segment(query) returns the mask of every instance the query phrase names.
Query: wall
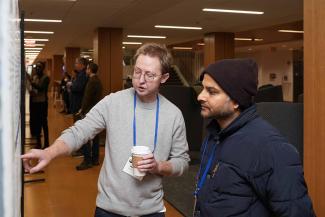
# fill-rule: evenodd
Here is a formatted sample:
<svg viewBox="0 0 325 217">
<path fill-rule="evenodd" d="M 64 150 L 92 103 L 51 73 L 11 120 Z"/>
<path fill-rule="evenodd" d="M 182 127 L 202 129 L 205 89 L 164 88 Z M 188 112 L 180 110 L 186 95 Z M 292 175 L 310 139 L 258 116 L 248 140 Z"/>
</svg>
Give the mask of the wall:
<svg viewBox="0 0 325 217">
<path fill-rule="evenodd" d="M 0 217 L 16 217 L 20 216 L 21 178 L 21 164 L 20 155 L 21 151 L 20 130 L 20 80 L 21 82 L 20 73 L 20 39 L 18 18 L 18 0 L 0 0 L 0 12 L 1 16 L 0 23 L 0 100 L 0 183 Z"/>
<path fill-rule="evenodd" d="M 282 85 L 283 91 L 283 96 L 285 101 L 293 101 L 293 82 L 292 51 L 286 50 L 280 51 L 272 50 L 267 51 L 260 51 L 249 53 L 236 53 L 236 58 L 246 58 L 246 57 L 255 59 L 259 67 L 259 86 L 266 85 L 264 84 Z"/>
</svg>

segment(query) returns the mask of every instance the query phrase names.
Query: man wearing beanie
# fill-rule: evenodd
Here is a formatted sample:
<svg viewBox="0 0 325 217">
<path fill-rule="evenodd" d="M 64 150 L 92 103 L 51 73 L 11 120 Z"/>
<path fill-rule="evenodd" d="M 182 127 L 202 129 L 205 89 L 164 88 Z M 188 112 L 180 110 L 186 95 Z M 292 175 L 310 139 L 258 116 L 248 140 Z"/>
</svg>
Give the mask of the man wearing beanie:
<svg viewBox="0 0 325 217">
<path fill-rule="evenodd" d="M 201 76 L 203 89 L 197 98 L 201 104 L 201 114 L 205 119 L 210 117 L 211 121 L 208 126 L 208 134 L 201 148 L 201 163 L 197 178 L 197 187 L 194 193 L 195 199 L 194 217 L 228 217 L 232 216 L 249 217 L 269 217 L 273 216 L 280 217 L 311 217 L 315 216 L 310 198 L 309 198 L 301 164 L 297 150 L 275 129 L 258 115 L 253 99 L 257 91 L 257 65 L 252 59 L 225 59 L 208 66 Z"/>
</svg>

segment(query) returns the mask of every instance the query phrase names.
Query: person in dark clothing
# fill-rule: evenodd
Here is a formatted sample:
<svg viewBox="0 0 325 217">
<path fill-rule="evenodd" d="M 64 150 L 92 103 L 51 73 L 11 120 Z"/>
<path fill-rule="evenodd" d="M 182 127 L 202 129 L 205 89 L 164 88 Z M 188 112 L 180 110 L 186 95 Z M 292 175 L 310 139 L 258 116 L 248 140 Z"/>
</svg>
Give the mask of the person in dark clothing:
<svg viewBox="0 0 325 217">
<path fill-rule="evenodd" d="M 31 82 L 32 89 L 30 93 L 31 95 L 31 102 L 33 107 L 31 111 L 33 113 L 34 125 L 35 125 L 33 134 L 35 134 L 37 141 L 37 148 L 42 148 L 41 139 L 41 132 L 43 128 L 44 136 L 44 148 L 49 147 L 48 119 L 47 121 L 48 113 L 48 97 L 47 93 L 50 80 L 48 76 L 44 73 L 45 63 L 39 61 L 36 64 L 35 70 L 36 74 L 35 75 Z"/>
<path fill-rule="evenodd" d="M 60 92 L 62 95 L 62 96 L 64 103 L 64 107 L 62 111 L 59 112 L 61 113 L 65 113 L 69 114 L 70 113 L 69 108 L 70 103 L 69 98 L 68 82 L 70 82 L 71 78 L 71 77 L 68 72 L 64 72 L 63 78 L 62 79 L 60 83 Z"/>
<path fill-rule="evenodd" d="M 302 165 L 297 150 L 274 128 L 257 114 L 253 98 L 257 91 L 257 65 L 252 59 L 229 59 L 219 61 L 208 66 L 201 75 L 203 89 L 197 98 L 201 105 L 201 116 L 212 119 L 208 127 L 208 134 L 201 148 L 201 163 L 197 178 L 197 186 L 195 192 L 196 204 L 193 215 L 197 217 L 228 217 L 232 216 L 249 217 L 311 217 L 315 216 L 304 178 Z"/>
<path fill-rule="evenodd" d="M 86 70 L 88 63 L 87 59 L 83 58 L 77 58 L 75 64 L 75 74 L 76 72 L 75 78 L 72 82 L 72 84 L 70 88 L 71 92 L 70 108 L 70 112 L 73 114 L 77 113 L 81 107 L 81 105 L 87 80 Z"/>
<path fill-rule="evenodd" d="M 98 67 L 96 63 L 90 63 L 87 68 L 87 74 L 89 78 L 86 86 L 85 91 L 84 97 L 82 101 L 82 105 L 80 111 L 76 114 L 81 118 L 85 116 L 91 109 L 95 105 L 101 100 L 102 96 L 102 85 L 97 75 Z M 84 160 L 75 168 L 78 170 L 83 170 L 99 165 L 99 137 L 100 136 L 96 135 L 93 140 L 89 142 L 82 146 L 82 152 L 84 156 Z"/>
</svg>

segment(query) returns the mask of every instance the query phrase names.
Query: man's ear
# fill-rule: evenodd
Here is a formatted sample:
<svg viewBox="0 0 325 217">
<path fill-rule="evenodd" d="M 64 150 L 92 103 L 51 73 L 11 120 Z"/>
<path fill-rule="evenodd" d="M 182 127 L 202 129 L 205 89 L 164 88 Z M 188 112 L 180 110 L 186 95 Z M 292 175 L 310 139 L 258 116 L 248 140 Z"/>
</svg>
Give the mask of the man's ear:
<svg viewBox="0 0 325 217">
<path fill-rule="evenodd" d="M 162 74 L 162 77 L 160 83 L 164 83 L 168 80 L 169 76 L 169 73 L 164 73 L 166 74 Z"/>
</svg>

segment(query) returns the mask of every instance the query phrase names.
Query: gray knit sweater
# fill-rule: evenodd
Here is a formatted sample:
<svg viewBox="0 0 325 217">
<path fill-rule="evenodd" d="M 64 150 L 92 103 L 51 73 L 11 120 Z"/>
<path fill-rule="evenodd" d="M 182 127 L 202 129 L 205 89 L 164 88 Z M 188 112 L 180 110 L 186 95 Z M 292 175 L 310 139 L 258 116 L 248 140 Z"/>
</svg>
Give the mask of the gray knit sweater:
<svg viewBox="0 0 325 217">
<path fill-rule="evenodd" d="M 134 89 L 130 88 L 119 92 L 113 93 L 107 96 L 91 109 L 84 119 L 77 122 L 71 127 L 63 132 L 59 139 L 63 140 L 72 150 L 76 150 L 102 130 L 106 129 L 105 158 L 100 173 L 98 183 L 98 193 L 96 202 L 97 206 L 108 211 L 122 215 L 128 216 L 135 215 L 144 215 L 161 211 L 164 209 L 162 183 L 162 177 L 157 175 L 147 174 L 141 182 L 122 171 L 125 164 L 131 154 L 131 149 L 133 145 L 133 105 Z M 158 137 L 156 149 L 154 153 L 156 161 L 163 161 L 168 160 L 172 165 L 173 175 L 180 175 L 188 168 L 189 157 L 187 153 L 188 149 L 184 120 L 180 110 L 163 96 L 159 95 L 160 104 L 159 119 Z M 150 103 L 142 103 L 138 97 L 136 107 L 136 131 L 137 145 L 144 145 L 149 147 L 153 150 L 156 113 L 156 102 Z"/>
</svg>

